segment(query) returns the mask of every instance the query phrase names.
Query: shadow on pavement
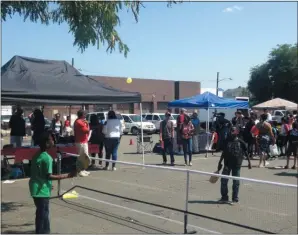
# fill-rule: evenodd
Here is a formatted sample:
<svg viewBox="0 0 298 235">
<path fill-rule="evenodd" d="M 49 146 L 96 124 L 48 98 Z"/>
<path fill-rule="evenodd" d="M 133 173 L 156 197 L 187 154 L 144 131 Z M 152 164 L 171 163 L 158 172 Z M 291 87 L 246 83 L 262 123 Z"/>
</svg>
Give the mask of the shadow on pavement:
<svg viewBox="0 0 298 235">
<path fill-rule="evenodd" d="M 2 213 L 5 212 L 13 211 L 19 209 L 19 208 L 24 206 L 25 205 L 15 202 L 1 202 L 1 211 Z"/>
<path fill-rule="evenodd" d="M 298 177 L 298 173 L 296 172 L 297 173 L 291 172 L 279 172 L 281 173 L 277 173 L 273 175 L 282 176 L 287 176 L 294 177 Z"/>
<path fill-rule="evenodd" d="M 12 224 L 8 224 L 2 223 L 1 226 L 1 234 L 34 234 L 35 232 L 35 231 L 31 229 L 31 230 L 24 231 L 24 229 L 16 230 L 12 230 L 9 228 L 20 227 L 30 227 L 35 225 L 31 223 L 19 224 L 18 225 Z"/>
<path fill-rule="evenodd" d="M 129 153 L 123 153 L 121 154 L 128 155 L 139 155 L 143 153 L 131 152 L 127 152 Z M 151 152 L 146 152 L 145 150 L 144 154 L 155 154 Z"/>
<path fill-rule="evenodd" d="M 10 230 L 3 230 L 2 228 L 1 233 L 2 234 L 35 234 L 35 231 L 33 230 L 24 231 Z"/>
<path fill-rule="evenodd" d="M 197 203 L 200 204 L 219 204 L 217 205 L 221 204 L 217 201 L 207 200 L 191 200 L 189 201 L 188 202 L 188 203 L 193 204 Z"/>
</svg>

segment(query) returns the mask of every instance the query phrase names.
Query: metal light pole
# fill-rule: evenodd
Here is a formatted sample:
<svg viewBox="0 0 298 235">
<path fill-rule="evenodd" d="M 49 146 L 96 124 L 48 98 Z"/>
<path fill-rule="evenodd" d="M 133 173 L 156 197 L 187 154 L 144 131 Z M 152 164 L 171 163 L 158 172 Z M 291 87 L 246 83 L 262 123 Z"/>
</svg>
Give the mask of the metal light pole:
<svg viewBox="0 0 298 235">
<path fill-rule="evenodd" d="M 219 86 L 218 88 L 219 84 L 219 72 L 217 72 L 216 86 L 216 94 L 218 97 L 218 92 Z"/>
</svg>

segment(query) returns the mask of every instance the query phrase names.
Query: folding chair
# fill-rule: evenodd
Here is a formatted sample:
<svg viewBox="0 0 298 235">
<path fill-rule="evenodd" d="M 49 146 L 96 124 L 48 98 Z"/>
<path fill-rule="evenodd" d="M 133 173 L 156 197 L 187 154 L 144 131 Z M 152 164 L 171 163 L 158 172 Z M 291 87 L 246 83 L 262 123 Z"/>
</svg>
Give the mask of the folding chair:
<svg viewBox="0 0 298 235">
<path fill-rule="evenodd" d="M 153 146 L 153 142 L 152 137 L 151 135 L 143 135 L 143 140 L 144 152 L 151 153 L 152 153 Z M 142 140 L 141 135 L 138 135 L 137 138 L 137 153 L 142 153 Z"/>
<path fill-rule="evenodd" d="M 8 166 L 11 165 L 9 164 L 9 160 L 14 159 L 16 158 L 14 157 L 8 157 L 4 155 L 3 157 L 3 161 L 7 167 Z M 24 178 L 26 176 L 25 173 L 23 162 L 19 163 L 14 164 L 14 166 L 19 166 L 21 168 L 23 175 Z M 8 145 L 4 145 L 3 148 L 4 149 L 9 148 L 13 148 L 13 145 L 11 144 L 6 144 Z"/>
</svg>

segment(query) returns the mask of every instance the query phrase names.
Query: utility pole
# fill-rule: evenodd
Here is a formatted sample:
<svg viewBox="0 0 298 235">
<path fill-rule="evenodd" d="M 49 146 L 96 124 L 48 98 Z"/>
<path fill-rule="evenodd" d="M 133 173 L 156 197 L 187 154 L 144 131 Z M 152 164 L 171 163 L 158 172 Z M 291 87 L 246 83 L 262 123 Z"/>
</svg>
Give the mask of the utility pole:
<svg viewBox="0 0 298 235">
<path fill-rule="evenodd" d="M 219 86 L 218 88 L 219 84 L 219 72 L 217 72 L 216 86 L 216 94 L 218 97 L 218 92 Z"/>
<path fill-rule="evenodd" d="M 74 58 L 72 58 L 72 67 L 74 67 Z"/>
</svg>

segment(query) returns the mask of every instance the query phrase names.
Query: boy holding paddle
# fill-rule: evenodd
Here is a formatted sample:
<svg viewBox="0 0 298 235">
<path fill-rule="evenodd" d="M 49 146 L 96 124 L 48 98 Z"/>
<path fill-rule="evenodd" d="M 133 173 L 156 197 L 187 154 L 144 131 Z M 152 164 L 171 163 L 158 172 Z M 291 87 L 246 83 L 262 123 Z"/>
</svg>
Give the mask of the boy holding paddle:
<svg viewBox="0 0 298 235">
<path fill-rule="evenodd" d="M 248 168 L 251 169 L 251 164 L 250 160 L 248 156 L 247 147 L 246 145 L 238 136 L 239 133 L 236 127 L 232 127 L 229 135 L 226 141 L 225 147 L 221 156 L 220 160 L 218 164 L 218 173 L 222 167 L 222 161 L 224 161 L 224 168 L 221 175 L 230 175 L 231 172 L 233 177 L 240 177 L 240 172 L 244 156 L 246 156 L 248 161 Z M 229 203 L 228 188 L 228 178 L 221 178 L 221 198 L 219 202 L 224 203 Z M 238 196 L 239 192 L 239 184 L 240 184 L 239 180 L 233 180 L 232 202 L 237 204 L 239 200 Z"/>
<path fill-rule="evenodd" d="M 37 155 L 33 157 L 31 165 L 31 176 L 29 181 L 29 185 L 30 193 L 36 207 L 35 230 L 36 234 L 50 234 L 49 204 L 52 188 L 52 180 L 60 180 L 70 178 L 76 176 L 76 171 L 67 174 L 53 175 L 53 160 L 51 156 L 47 152 L 50 148 L 54 146 L 54 140 L 52 132 L 44 132 L 40 137 L 39 141 L 40 151 Z"/>
</svg>

